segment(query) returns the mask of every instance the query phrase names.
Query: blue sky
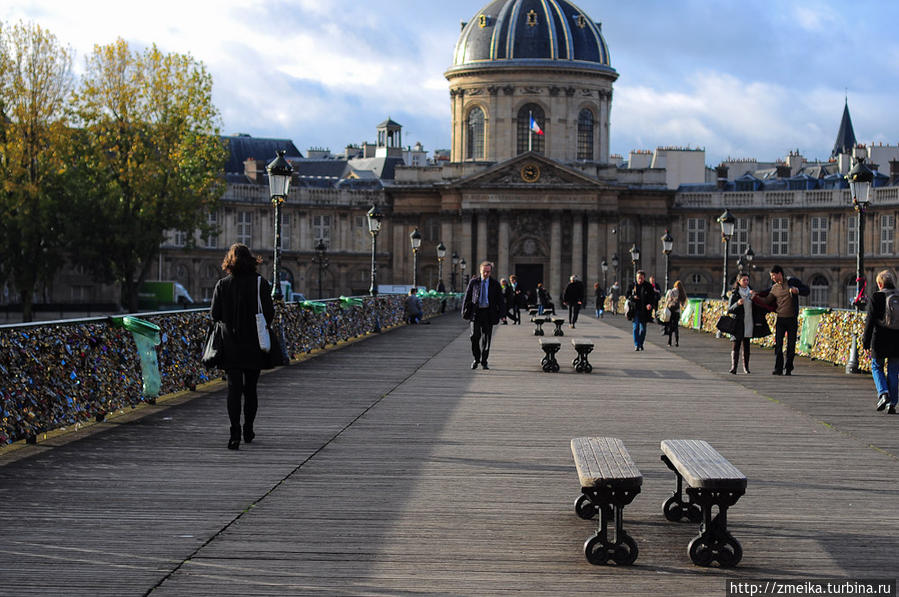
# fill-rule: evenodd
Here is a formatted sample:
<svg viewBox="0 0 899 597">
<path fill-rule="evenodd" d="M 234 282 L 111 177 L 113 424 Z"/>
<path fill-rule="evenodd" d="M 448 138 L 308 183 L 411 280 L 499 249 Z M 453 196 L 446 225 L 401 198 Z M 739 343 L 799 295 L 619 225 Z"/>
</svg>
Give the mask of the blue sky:
<svg viewBox="0 0 899 597">
<path fill-rule="evenodd" d="M 893 32 L 899 19 L 899 2 L 764 0 L 634 0 L 626 2 L 583 0 L 575 3 L 603 27 L 614 67 L 620 76 L 614 87 L 611 129 L 613 154 L 662 146 L 705 147 L 708 165 L 729 157 L 775 160 L 798 148 L 807 158 L 827 158 L 834 142 L 846 92 L 858 141 L 899 144 L 899 112 L 894 110 L 899 84 L 899 37 Z M 461 22 L 476 15 L 488 0 L 381 0 L 206 1 L 157 0 L 134 12 L 121 10 L 129 3 L 104 1 L 6 0 L 0 7 L 0 20 L 9 23 L 21 20 L 38 22 L 76 50 L 76 73 L 93 44 L 106 44 L 121 36 L 138 48 L 155 42 L 164 51 L 188 53 L 205 62 L 215 80 L 214 100 L 222 114 L 223 132 L 291 138 L 302 151 L 318 145 L 339 153 L 346 144 L 375 140 L 375 126 L 389 115 L 404 126 L 404 144 L 421 141 L 427 151 L 450 146 L 449 95 L 443 73 L 449 65 Z"/>
</svg>

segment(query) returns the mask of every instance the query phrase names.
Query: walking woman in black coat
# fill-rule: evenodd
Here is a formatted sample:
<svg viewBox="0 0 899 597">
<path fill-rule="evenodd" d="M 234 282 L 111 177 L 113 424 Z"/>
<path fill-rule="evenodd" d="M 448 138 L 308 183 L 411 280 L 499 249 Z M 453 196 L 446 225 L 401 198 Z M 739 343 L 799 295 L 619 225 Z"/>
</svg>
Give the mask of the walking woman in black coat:
<svg viewBox="0 0 899 597">
<path fill-rule="evenodd" d="M 243 439 L 248 444 L 255 438 L 254 425 L 258 404 L 257 385 L 261 369 L 267 367 L 267 355 L 259 347 L 255 318 L 260 301 L 267 324 L 271 324 L 274 318 L 274 311 L 269 283 L 256 272 L 256 266 L 262 262 L 261 258 L 254 256 L 246 245 L 237 243 L 231 246 L 222 263 L 222 270 L 229 275 L 217 282 L 214 290 L 211 308 L 211 316 L 214 321 L 224 322 L 227 329 L 221 366 L 227 373 L 228 387 L 227 405 L 230 422 L 230 438 L 227 445 L 228 449 L 238 450 L 241 438 L 241 399 L 243 396 Z"/>
<path fill-rule="evenodd" d="M 728 311 L 737 321 L 731 356 L 732 366 L 729 372 L 733 374 L 737 374 L 737 365 L 740 359 L 741 347 L 743 355 L 743 372 L 749 375 L 750 345 L 750 339 L 766 337 L 772 333 L 766 319 L 768 310 L 753 303 L 748 274 L 742 272 L 738 276 L 730 297 Z"/>
</svg>

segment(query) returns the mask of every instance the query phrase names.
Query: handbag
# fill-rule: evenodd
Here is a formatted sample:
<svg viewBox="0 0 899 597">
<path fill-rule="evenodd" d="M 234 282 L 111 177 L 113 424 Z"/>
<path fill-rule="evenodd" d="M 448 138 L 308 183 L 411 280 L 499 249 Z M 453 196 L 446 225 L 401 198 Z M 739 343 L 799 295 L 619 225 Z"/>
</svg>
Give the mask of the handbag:
<svg viewBox="0 0 899 597">
<path fill-rule="evenodd" d="M 279 366 L 290 365 L 290 358 L 287 349 L 287 342 L 280 323 L 273 323 L 270 327 L 271 349 L 264 358 L 265 369 L 270 369 Z"/>
<path fill-rule="evenodd" d="M 224 354 L 223 355 L 225 327 L 223 322 L 212 322 L 207 331 L 203 353 L 201 359 L 202 364 L 208 369 L 220 368 Z"/>
<path fill-rule="evenodd" d="M 723 333 L 734 335 L 736 331 L 737 327 L 737 320 L 732 317 L 728 315 L 722 315 L 719 319 L 716 324 L 716 328 Z"/>
<path fill-rule="evenodd" d="M 267 353 L 271 350 L 271 339 L 267 323 L 264 315 L 262 311 L 261 296 L 261 276 L 257 276 L 257 312 L 255 317 L 257 336 L 260 350 Z"/>
<path fill-rule="evenodd" d="M 671 312 L 670 308 L 666 306 L 660 312 L 658 316 L 658 320 L 662 323 L 668 323 L 671 318 Z"/>
</svg>

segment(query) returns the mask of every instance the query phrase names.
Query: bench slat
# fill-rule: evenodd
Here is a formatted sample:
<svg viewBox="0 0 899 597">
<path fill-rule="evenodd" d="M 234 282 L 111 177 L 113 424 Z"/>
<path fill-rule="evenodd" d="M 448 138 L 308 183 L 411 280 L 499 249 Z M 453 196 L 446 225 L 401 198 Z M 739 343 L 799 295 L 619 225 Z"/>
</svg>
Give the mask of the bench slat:
<svg viewBox="0 0 899 597">
<path fill-rule="evenodd" d="M 643 476 L 631 458 L 623 443 L 618 438 L 596 437 L 582 437 L 571 439 L 571 448 L 580 481 L 582 487 L 593 487 L 613 480 L 618 487 L 641 487 Z"/>
<path fill-rule="evenodd" d="M 577 338 L 575 339 L 571 339 L 571 344 L 574 346 L 594 346 L 594 341 L 582 338 Z"/>
<path fill-rule="evenodd" d="M 540 338 L 538 342 L 542 345 L 561 345 L 561 341 L 559 339 L 553 338 Z"/>
<path fill-rule="evenodd" d="M 661 450 L 669 459 L 690 487 L 711 489 L 734 490 L 745 490 L 747 482 L 746 477 L 737 468 L 721 455 L 704 440 L 662 440 L 661 445 Z"/>
</svg>

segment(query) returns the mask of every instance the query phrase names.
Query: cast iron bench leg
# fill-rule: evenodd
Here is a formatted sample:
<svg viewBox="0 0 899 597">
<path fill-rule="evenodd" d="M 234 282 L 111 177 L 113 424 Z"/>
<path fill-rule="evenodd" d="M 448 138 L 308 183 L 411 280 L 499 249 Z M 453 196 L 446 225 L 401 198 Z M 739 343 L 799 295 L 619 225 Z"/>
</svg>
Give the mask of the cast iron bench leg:
<svg viewBox="0 0 899 597">
<path fill-rule="evenodd" d="M 687 501 L 683 500 L 683 479 L 681 475 L 670 461 L 667 456 L 663 454 L 660 458 L 676 476 L 676 489 L 672 495 L 663 504 L 663 513 L 666 519 L 672 522 L 679 522 L 685 518 L 691 522 L 701 522 L 702 518 L 702 510 L 698 505 L 692 502 L 692 498 Z"/>
<path fill-rule="evenodd" d="M 630 490 L 621 490 L 606 488 L 582 488 L 583 495 L 579 496 L 575 504 L 576 512 L 580 518 L 589 519 L 599 513 L 600 517 L 597 532 L 586 540 L 584 546 L 585 557 L 592 565 L 606 565 L 611 561 L 619 565 L 630 565 L 637 559 L 638 551 L 636 543 L 623 529 L 623 507 L 632 501 L 637 492 Z M 608 526 L 613 520 L 615 525 L 614 540 L 609 539 Z"/>
<path fill-rule="evenodd" d="M 700 534 L 691 541 L 688 546 L 688 553 L 692 561 L 698 566 L 708 566 L 716 559 L 721 567 L 726 568 L 735 566 L 742 558 L 742 546 L 727 530 L 727 509 L 739 499 L 739 495 L 732 492 L 691 488 L 687 488 L 687 492 L 694 503 L 700 504 L 702 512 L 702 523 L 700 527 Z M 712 506 L 718 506 L 718 514 L 712 518 Z"/>
</svg>

